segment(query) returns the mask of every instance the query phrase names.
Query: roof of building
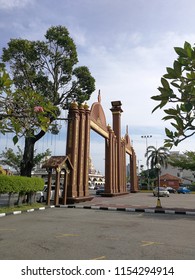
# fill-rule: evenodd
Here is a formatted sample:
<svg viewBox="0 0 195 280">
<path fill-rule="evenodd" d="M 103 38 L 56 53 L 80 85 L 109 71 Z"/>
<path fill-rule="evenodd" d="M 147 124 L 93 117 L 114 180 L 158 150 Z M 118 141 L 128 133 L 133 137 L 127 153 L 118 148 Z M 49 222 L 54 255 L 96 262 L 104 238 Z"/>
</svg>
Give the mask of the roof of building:
<svg viewBox="0 0 195 280">
<path fill-rule="evenodd" d="M 68 163 L 71 168 L 73 169 L 73 167 L 68 156 L 51 156 L 42 166 L 42 168 L 55 168 L 62 167 L 64 163 Z"/>
<path fill-rule="evenodd" d="M 161 176 L 160 175 L 160 180 L 166 180 L 164 179 L 168 180 L 177 181 L 181 181 L 181 178 L 174 176 L 170 174 L 167 173 L 165 174 Z"/>
</svg>

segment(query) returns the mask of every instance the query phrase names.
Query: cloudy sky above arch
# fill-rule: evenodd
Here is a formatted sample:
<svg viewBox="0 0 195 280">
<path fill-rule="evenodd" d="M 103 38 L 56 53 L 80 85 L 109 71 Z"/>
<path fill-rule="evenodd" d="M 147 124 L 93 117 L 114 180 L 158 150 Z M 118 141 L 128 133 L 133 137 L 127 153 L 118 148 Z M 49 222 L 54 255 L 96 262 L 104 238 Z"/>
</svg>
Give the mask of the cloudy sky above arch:
<svg viewBox="0 0 195 280">
<path fill-rule="evenodd" d="M 185 41 L 195 44 L 195 19 L 194 15 L 195 5 L 194 0 L 97 0 L 60 0 L 56 1 L 50 0 L 0 0 L 0 50 L 5 47 L 10 38 L 26 38 L 30 40 L 43 39 L 46 31 L 51 25 L 63 25 L 67 27 L 77 46 L 79 63 L 88 66 L 96 81 L 96 90 L 89 101 L 90 105 L 97 100 L 98 90 L 101 89 L 102 105 L 105 111 L 107 122 L 111 125 L 112 119 L 110 110 L 112 100 L 121 100 L 123 109 L 122 120 L 122 132 L 125 133 L 125 126 L 129 126 L 129 133 L 139 160 L 145 161 L 144 155 L 146 147 L 146 143 L 140 136 L 149 134 L 153 135 L 149 144 L 158 146 L 163 144 L 164 135 L 164 127 L 169 125 L 161 120 L 163 112 L 159 111 L 151 114 L 152 110 L 157 104 L 149 98 L 153 95 L 159 94 L 157 89 L 160 84 L 160 78 L 165 72 L 166 67 L 171 66 L 176 56 L 173 47 L 183 45 Z M 193 139 L 189 139 L 174 150 L 193 149 Z M 100 152 L 102 145 L 100 142 Z M 59 148 L 59 153 L 63 152 Z"/>
</svg>

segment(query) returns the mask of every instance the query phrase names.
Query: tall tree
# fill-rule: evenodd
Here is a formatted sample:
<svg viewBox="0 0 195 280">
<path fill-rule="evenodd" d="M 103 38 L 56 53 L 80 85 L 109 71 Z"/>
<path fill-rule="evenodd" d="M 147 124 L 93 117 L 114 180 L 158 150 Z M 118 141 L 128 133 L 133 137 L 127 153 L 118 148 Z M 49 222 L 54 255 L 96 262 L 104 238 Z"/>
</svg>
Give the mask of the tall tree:
<svg viewBox="0 0 195 280">
<path fill-rule="evenodd" d="M 169 164 L 175 167 L 176 167 L 187 170 L 195 171 L 195 152 L 191 151 L 187 151 L 181 154 L 174 154 L 174 153 L 170 155 L 169 160 Z"/>
<path fill-rule="evenodd" d="M 95 80 L 86 66 L 75 67 L 78 61 L 76 47 L 73 40 L 69 35 L 68 30 L 62 26 L 55 26 L 48 29 L 45 35 L 45 41 L 32 41 L 21 39 L 11 39 L 7 48 L 3 49 L 2 61 L 8 63 L 11 70 L 12 79 L 16 89 L 15 101 L 15 106 L 18 107 L 17 99 L 20 99 L 20 95 L 25 96 L 30 96 L 24 106 L 28 108 L 28 102 L 32 99 L 33 114 L 36 113 L 40 122 L 44 124 L 43 126 L 39 123 L 35 126 L 28 120 L 29 127 L 22 132 L 25 137 L 25 145 L 21 170 L 21 175 L 26 176 L 31 176 L 31 171 L 33 167 L 34 147 L 35 143 L 42 138 L 49 129 L 52 129 L 52 125 L 58 118 L 62 110 L 67 109 L 67 103 L 71 100 L 81 103 L 89 99 L 92 93 L 95 89 Z M 34 92 L 39 96 L 40 102 L 33 98 Z M 23 108 L 21 103 L 18 110 Z M 18 140 L 16 136 L 15 143 Z M 49 103 L 51 106 L 47 108 Z"/>
<path fill-rule="evenodd" d="M 1 151 L 0 158 L 0 163 L 4 165 L 6 165 L 10 167 L 14 170 L 19 174 L 21 173 L 21 162 L 23 159 L 23 153 L 22 149 L 18 146 L 17 147 L 18 150 L 15 152 L 14 153 L 13 149 L 9 148 L 2 152 Z M 34 152 L 33 164 L 33 168 L 34 167 L 42 161 L 46 156 L 50 156 L 51 154 L 51 152 L 48 148 L 45 152 L 41 153 L 37 153 L 37 151 Z"/>
<path fill-rule="evenodd" d="M 167 138 L 165 141 L 165 146 L 170 148 L 174 145 L 178 145 L 182 141 L 195 134 L 195 77 L 195 47 L 192 47 L 189 42 L 185 42 L 183 48 L 179 47 L 174 48 L 178 56 L 174 62 L 172 67 L 166 67 L 167 72 L 161 79 L 161 85 L 158 89 L 161 93 L 158 95 L 150 97 L 160 103 L 153 109 L 153 113 L 156 109 L 160 109 L 164 108 L 165 116 L 163 120 L 171 121 L 172 129 L 165 128 Z"/>
<path fill-rule="evenodd" d="M 145 157 L 147 157 L 147 164 L 150 165 L 151 169 L 157 168 L 156 167 L 156 165 L 159 164 L 166 167 L 168 162 L 169 154 L 169 152 L 167 148 L 165 147 L 161 147 L 157 148 L 153 146 L 148 146 L 146 152 Z"/>
</svg>

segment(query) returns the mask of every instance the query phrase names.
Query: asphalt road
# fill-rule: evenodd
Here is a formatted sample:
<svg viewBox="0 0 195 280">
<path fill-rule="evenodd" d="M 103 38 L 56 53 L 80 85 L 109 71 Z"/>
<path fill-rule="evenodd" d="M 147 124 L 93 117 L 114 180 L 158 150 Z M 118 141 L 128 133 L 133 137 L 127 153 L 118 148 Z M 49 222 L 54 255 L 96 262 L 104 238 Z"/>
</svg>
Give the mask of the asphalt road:
<svg viewBox="0 0 195 280">
<path fill-rule="evenodd" d="M 0 218 L 0 259 L 3 260 L 100 260 L 163 260 L 195 260 L 195 244 L 194 240 L 195 222 L 194 216 L 159 214 L 136 213 L 81 209 L 53 208 L 17 215 L 11 215 Z"/>
</svg>

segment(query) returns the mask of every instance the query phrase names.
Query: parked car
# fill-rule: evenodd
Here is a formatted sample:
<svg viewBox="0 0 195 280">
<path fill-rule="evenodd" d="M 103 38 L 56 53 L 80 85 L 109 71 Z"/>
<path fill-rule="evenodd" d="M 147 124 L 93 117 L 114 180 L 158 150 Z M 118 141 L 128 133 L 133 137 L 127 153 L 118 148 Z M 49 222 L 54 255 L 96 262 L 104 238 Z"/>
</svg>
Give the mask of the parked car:
<svg viewBox="0 0 195 280">
<path fill-rule="evenodd" d="M 164 197 L 169 197 L 169 191 L 167 190 L 165 190 L 167 189 L 163 187 L 159 187 L 159 196 Z M 158 196 L 158 187 L 155 187 L 153 190 L 153 194 L 154 196 Z"/>
<path fill-rule="evenodd" d="M 105 188 L 104 185 L 101 185 L 96 191 L 96 195 L 99 195 L 104 193 L 105 192 Z"/>
<path fill-rule="evenodd" d="M 168 193 L 176 193 L 177 192 L 176 189 L 175 189 L 171 187 L 166 187 L 166 190 L 170 192 Z"/>
<path fill-rule="evenodd" d="M 90 185 L 89 188 L 91 190 L 95 190 L 95 185 Z"/>
<path fill-rule="evenodd" d="M 180 194 L 184 194 L 192 192 L 186 187 L 179 187 L 177 191 L 179 195 Z"/>
<path fill-rule="evenodd" d="M 47 191 L 48 187 L 49 186 L 45 185 L 43 190 L 42 191 L 38 191 L 36 194 L 36 198 L 37 202 L 43 203 L 42 202 L 46 201 L 47 197 Z M 51 187 L 51 191 L 50 200 L 54 200 L 55 194 L 55 185 L 52 185 Z M 61 186 L 59 192 L 59 197 L 62 197 L 63 190 Z"/>
</svg>

